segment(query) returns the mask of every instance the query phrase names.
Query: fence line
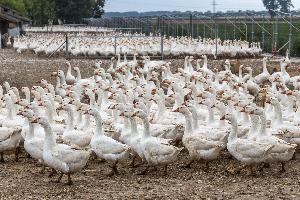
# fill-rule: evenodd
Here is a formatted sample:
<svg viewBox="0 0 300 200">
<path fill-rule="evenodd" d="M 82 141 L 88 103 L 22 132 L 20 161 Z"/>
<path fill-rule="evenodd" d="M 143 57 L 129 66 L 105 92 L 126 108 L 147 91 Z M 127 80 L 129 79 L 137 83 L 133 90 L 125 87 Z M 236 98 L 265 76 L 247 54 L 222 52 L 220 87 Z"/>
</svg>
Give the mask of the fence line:
<svg viewBox="0 0 300 200">
<path fill-rule="evenodd" d="M 248 40 L 251 35 L 251 42 L 260 42 L 265 52 L 275 53 L 279 50 L 283 53 L 284 48 L 291 50 L 290 55 L 300 56 L 300 46 L 299 42 L 300 34 L 300 30 L 298 27 L 300 24 L 300 17 L 290 15 L 288 20 L 284 17 L 278 14 L 274 19 L 266 16 L 252 17 L 250 12 L 244 16 L 228 16 L 224 17 L 216 16 L 209 17 L 190 14 L 188 15 L 175 15 L 132 17 L 107 17 L 102 19 L 94 20 L 90 25 L 101 27 L 119 29 L 120 31 L 134 33 L 143 33 L 146 35 L 155 34 L 159 34 L 167 36 L 179 37 L 184 36 L 196 38 L 200 36 L 204 38 L 210 37 L 213 40 L 216 36 L 223 40 L 232 39 L 241 39 Z M 248 32 L 250 26 L 251 29 L 250 36 Z M 285 41 L 289 41 L 287 46 Z M 295 30 L 297 34 L 293 33 Z"/>
</svg>

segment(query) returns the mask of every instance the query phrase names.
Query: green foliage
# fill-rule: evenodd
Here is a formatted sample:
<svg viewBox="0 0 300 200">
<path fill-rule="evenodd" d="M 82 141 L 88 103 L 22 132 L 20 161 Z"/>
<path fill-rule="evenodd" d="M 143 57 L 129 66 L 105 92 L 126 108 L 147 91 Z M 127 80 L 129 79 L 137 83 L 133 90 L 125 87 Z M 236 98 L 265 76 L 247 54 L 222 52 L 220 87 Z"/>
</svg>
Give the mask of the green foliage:
<svg viewBox="0 0 300 200">
<path fill-rule="evenodd" d="M 96 0 L 96 1 L 93 12 L 93 17 L 96 18 L 100 18 L 104 13 L 104 9 L 103 9 L 105 4 L 105 0 Z"/>
<path fill-rule="evenodd" d="M 95 5 L 95 0 L 84 0 L 86 1 L 78 0 L 55 0 L 56 6 L 56 15 L 58 19 L 60 19 L 66 23 L 80 23 L 82 19 L 83 18 L 87 18 L 92 16 Z"/>
<path fill-rule="evenodd" d="M 278 2 L 280 6 L 280 11 L 285 13 L 289 13 L 291 9 L 290 8 L 294 7 L 291 1 L 292 0 L 278 0 Z"/>
<path fill-rule="evenodd" d="M 273 11 L 280 11 L 285 13 L 289 13 L 291 7 L 294 7 L 291 1 L 292 0 L 262 0 L 264 5 L 265 6 L 268 11 L 269 9 L 269 14 L 273 17 L 277 14 Z"/>
<path fill-rule="evenodd" d="M 21 13 L 22 14 L 26 14 L 26 10 L 25 5 L 23 0 L 0 0 L 0 4 L 7 6 Z"/>
<path fill-rule="evenodd" d="M 32 19 L 34 25 L 40 25 L 56 23 L 58 19 L 66 23 L 81 23 L 83 18 L 97 17 L 101 17 L 104 12 L 103 8 L 104 6 L 105 0 L 45 0 L 0 0 L 0 4 L 5 5 L 12 8 L 16 10 L 22 14 Z"/>
</svg>

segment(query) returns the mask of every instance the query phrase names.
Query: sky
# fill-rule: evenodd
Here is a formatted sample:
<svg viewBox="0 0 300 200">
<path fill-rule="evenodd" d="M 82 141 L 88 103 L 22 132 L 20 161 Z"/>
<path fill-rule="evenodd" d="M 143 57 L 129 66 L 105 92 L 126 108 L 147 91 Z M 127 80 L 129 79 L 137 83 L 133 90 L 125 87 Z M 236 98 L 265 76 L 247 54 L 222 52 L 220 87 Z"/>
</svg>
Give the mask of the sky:
<svg viewBox="0 0 300 200">
<path fill-rule="evenodd" d="M 105 11 L 108 12 L 116 12 L 137 11 L 141 12 L 146 11 L 174 11 L 172 10 L 181 11 L 203 11 L 212 10 L 212 0 L 152 0 L 106 0 Z M 262 0 L 216 0 L 217 6 L 217 11 L 236 10 L 255 10 L 260 11 L 265 9 L 263 5 Z M 296 10 L 300 9 L 300 0 L 292 0 Z"/>
</svg>

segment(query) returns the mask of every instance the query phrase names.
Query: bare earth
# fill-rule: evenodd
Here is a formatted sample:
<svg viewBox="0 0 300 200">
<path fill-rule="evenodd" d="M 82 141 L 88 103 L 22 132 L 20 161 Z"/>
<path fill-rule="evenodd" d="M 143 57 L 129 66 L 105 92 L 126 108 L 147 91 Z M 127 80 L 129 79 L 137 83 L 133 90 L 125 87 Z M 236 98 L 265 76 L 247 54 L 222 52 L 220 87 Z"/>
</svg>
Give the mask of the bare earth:
<svg viewBox="0 0 300 200">
<path fill-rule="evenodd" d="M 279 173 L 280 165 L 274 164 L 256 177 L 247 175 L 247 170 L 243 171 L 239 174 L 233 174 L 229 173 L 224 169 L 230 169 L 241 165 L 225 152 L 224 152 L 220 159 L 210 163 L 210 167 L 207 171 L 202 163 L 194 163 L 190 169 L 180 167 L 188 162 L 188 156 L 186 152 L 182 153 L 179 160 L 168 168 L 168 174 L 164 175 L 161 167 L 156 171 L 150 171 L 146 176 L 135 175 L 135 173 L 141 171 L 145 166 L 135 168 L 131 168 L 127 166 L 120 166 L 120 175 L 110 178 L 105 175 L 109 169 L 108 164 L 95 160 L 90 160 L 87 167 L 84 171 L 73 176 L 74 185 L 70 186 L 65 185 L 66 179 L 63 177 L 63 183 L 56 184 L 50 181 L 56 179 L 47 177 L 51 170 L 48 169 L 45 174 L 40 174 L 40 165 L 34 160 L 27 157 L 23 150 L 19 162 L 15 162 L 13 156 L 5 156 L 6 162 L 0 164 L 0 199 L 300 199 L 300 165 L 299 154 L 297 154 L 296 160 L 289 161 L 286 166 L 287 172 L 283 173 Z M 25 55 L 16 54 L 12 49 L 0 50 L 0 55 L 4 56 L 7 60 L 1 60 L 0 67 L 0 84 L 6 81 L 17 87 L 34 85 L 36 81 L 43 78 L 55 83 L 55 79 L 50 76 L 51 72 L 55 71 L 59 68 L 66 71 L 65 60 L 61 58 L 54 58 L 50 59 L 37 57 L 29 54 Z M 93 73 L 93 65 L 96 60 L 72 60 L 71 65 L 80 67 L 83 77 L 91 76 Z M 253 59 L 240 60 L 242 64 L 251 65 L 258 71 L 261 69 L 261 61 Z M 300 63 L 293 63 L 289 70 L 294 74 L 299 74 L 296 69 L 300 67 Z M 222 61 L 214 61 L 209 63 L 220 70 Z M 271 62 L 270 66 L 274 67 L 279 66 L 278 62 Z M 177 66 L 183 66 L 182 61 L 175 61 Z"/>
</svg>

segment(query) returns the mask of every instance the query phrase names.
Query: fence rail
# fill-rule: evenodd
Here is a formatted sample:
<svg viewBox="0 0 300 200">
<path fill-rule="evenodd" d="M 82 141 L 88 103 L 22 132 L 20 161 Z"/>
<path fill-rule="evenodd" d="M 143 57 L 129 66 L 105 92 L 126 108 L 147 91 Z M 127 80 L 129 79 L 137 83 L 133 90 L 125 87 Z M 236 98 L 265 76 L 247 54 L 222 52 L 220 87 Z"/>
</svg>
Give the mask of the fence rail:
<svg viewBox="0 0 300 200">
<path fill-rule="evenodd" d="M 290 55 L 295 56 L 300 56 L 300 16 L 286 15 L 278 15 L 273 18 L 266 16 L 254 16 L 249 13 L 244 16 L 234 16 L 228 17 L 215 16 L 211 17 L 194 15 L 175 15 L 132 17 L 108 17 L 101 19 L 94 20 L 88 25 L 110 28 L 114 28 L 128 32 L 135 33 L 143 33 L 147 35 L 158 34 L 175 37 L 186 36 L 195 38 L 199 37 L 206 38 L 219 38 L 223 40 L 231 39 L 236 40 L 238 39 L 247 40 L 251 42 L 260 42 L 264 52 L 275 53 L 284 53 L 286 49 L 290 49 Z"/>
</svg>

